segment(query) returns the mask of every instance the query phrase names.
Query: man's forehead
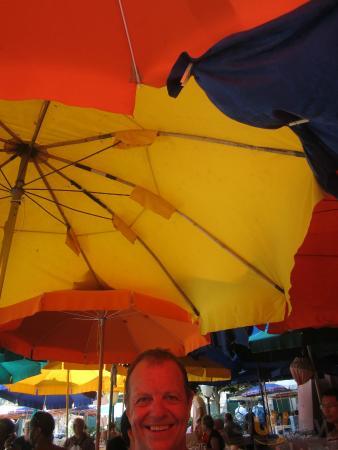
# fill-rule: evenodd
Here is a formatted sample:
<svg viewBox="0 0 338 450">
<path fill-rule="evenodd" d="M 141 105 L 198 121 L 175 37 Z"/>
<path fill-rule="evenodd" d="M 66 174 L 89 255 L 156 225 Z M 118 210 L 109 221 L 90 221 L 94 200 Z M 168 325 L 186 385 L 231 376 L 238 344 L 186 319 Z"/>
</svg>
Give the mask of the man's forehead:
<svg viewBox="0 0 338 450">
<path fill-rule="evenodd" d="M 172 382 L 176 384 L 181 384 L 181 382 L 184 387 L 184 382 L 183 375 L 180 369 L 177 364 L 173 361 L 169 360 L 160 361 L 156 360 L 143 360 L 137 365 L 131 375 L 130 380 L 130 385 L 140 384 L 151 376 L 153 372 L 157 372 L 159 370 L 164 370 L 166 375 L 167 374 L 173 375 Z M 166 381 L 169 377 L 161 377 L 161 381 Z M 139 376 L 141 372 L 141 377 Z"/>
</svg>

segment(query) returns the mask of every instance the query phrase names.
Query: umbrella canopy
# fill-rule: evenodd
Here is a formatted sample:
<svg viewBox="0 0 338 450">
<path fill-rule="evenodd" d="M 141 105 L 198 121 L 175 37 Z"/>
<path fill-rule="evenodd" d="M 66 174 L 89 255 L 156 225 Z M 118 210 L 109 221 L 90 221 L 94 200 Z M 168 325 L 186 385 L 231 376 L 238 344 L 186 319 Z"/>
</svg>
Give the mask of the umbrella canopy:
<svg viewBox="0 0 338 450">
<path fill-rule="evenodd" d="M 309 2 L 297 9 L 260 27 L 242 33 L 238 33 L 224 39 L 215 45 L 202 57 L 192 58 L 185 52 L 180 57 L 173 69 L 168 85 L 171 95 L 176 96 L 182 88 L 182 79 L 186 79 L 189 73 L 193 73 L 197 81 L 217 107 L 231 117 L 244 123 L 263 128 L 276 128 L 288 125 L 300 138 L 311 166 L 321 186 L 328 192 L 338 197 L 338 136 L 336 99 L 338 95 L 338 86 L 336 74 L 338 69 L 336 56 L 338 44 L 337 24 L 338 20 L 338 8 L 336 0 L 323 0 L 319 3 Z M 321 85 L 320 93 L 313 97 L 313 93 Z"/>
<path fill-rule="evenodd" d="M 0 219 L 3 231 L 0 282 L 2 308 L 36 296 L 45 291 L 69 289 L 128 288 L 169 300 L 200 316 L 202 332 L 283 320 L 295 253 L 304 239 L 314 205 L 321 195 L 306 163 L 298 141 L 289 130 L 259 130 L 229 120 L 212 105 L 194 83 L 190 82 L 180 100 L 169 99 L 164 89 L 139 88 L 133 117 L 39 101 L 15 102 L 0 101 L 0 110 L 2 151 L 0 155 L 1 179 Z"/>
<path fill-rule="evenodd" d="M 0 382 L 5 384 L 10 383 L 15 383 L 21 380 L 26 378 L 40 373 L 42 368 L 46 363 L 34 361 L 27 359 L 22 358 L 16 361 L 4 362 L 0 363 Z"/>
<path fill-rule="evenodd" d="M 71 394 L 77 394 L 92 391 L 97 391 L 98 387 L 99 370 L 72 370 L 60 369 L 43 369 L 39 375 L 27 378 L 11 385 L 6 385 L 8 391 L 12 392 L 43 396 L 44 395 L 66 395 L 67 391 Z M 109 392 L 110 388 L 110 372 L 103 370 L 102 389 L 103 392 Z M 124 392 L 124 377 L 117 375 L 117 386 L 113 387 L 115 392 Z M 69 376 L 69 385 L 68 383 Z"/>
<path fill-rule="evenodd" d="M 286 392 L 288 391 L 288 389 L 281 385 L 274 383 L 265 383 L 265 388 L 264 388 L 267 394 L 273 393 Z M 259 396 L 261 395 L 261 388 L 259 385 L 251 387 L 250 388 L 246 390 L 241 392 L 240 395 L 244 397 Z"/>
<path fill-rule="evenodd" d="M 2 69 L 0 75 L 0 98 L 22 99 L 27 98 L 42 98 L 55 99 L 67 103 L 101 108 L 117 112 L 132 113 L 136 83 L 164 85 L 169 71 L 178 55 L 185 50 L 197 55 L 201 54 L 217 41 L 227 35 L 256 26 L 295 8 L 306 0 L 287 0 L 276 2 L 268 0 L 212 0 L 208 2 L 201 1 L 173 0 L 162 2 L 160 9 L 156 0 L 117 0 L 98 0 L 94 6 L 91 0 L 74 0 L 70 2 L 47 0 L 36 0 L 30 4 L 17 0 L 3 0 L 1 4 L 1 15 L 5 18 L 2 29 L 2 44 L 0 50 Z M 12 33 L 14 20 L 16 32 Z"/>
<path fill-rule="evenodd" d="M 8 307 L 2 310 L 1 323 L 8 322 L 0 328 L 7 330 L 1 333 L 0 342 L 8 344 L 6 348 L 15 349 L 24 355 L 28 354 L 35 358 L 44 355 L 52 359 L 91 364 L 99 362 L 99 351 L 100 333 L 103 328 L 103 361 L 129 363 L 141 352 L 156 346 L 168 349 L 178 356 L 183 356 L 192 350 L 208 343 L 208 338 L 200 335 L 198 324 L 192 322 L 187 312 L 171 303 L 139 294 L 121 290 L 117 291 L 67 291 L 48 293 L 34 299 L 21 303 L 19 308 Z"/>
<path fill-rule="evenodd" d="M 21 406 L 25 406 L 30 408 L 41 409 L 47 408 L 48 409 L 64 409 L 66 406 L 66 395 L 34 395 L 26 394 L 18 392 L 12 392 L 5 386 L 0 386 L 0 397 L 14 403 L 14 402 Z M 87 408 L 92 404 L 96 394 L 93 392 L 87 395 L 81 394 L 69 395 L 69 402 L 70 406 Z"/>
<path fill-rule="evenodd" d="M 337 295 L 338 287 L 338 200 L 328 196 L 320 202 L 315 208 L 307 235 L 295 258 L 295 265 L 292 271 L 290 295 L 292 307 L 292 311 L 286 311 L 285 317 L 282 322 L 269 324 L 269 333 L 282 333 L 289 330 L 306 328 L 337 327 L 338 323 Z"/>
</svg>

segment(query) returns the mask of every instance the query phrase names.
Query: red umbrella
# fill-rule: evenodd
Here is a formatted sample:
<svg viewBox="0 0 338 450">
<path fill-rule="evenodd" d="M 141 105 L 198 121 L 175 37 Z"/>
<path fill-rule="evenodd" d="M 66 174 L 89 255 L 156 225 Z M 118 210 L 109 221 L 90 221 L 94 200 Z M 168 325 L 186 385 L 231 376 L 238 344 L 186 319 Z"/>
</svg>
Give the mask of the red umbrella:
<svg viewBox="0 0 338 450">
<path fill-rule="evenodd" d="M 34 98 L 55 100 L 74 105 L 95 107 L 121 113 L 132 113 L 136 84 L 142 83 L 157 86 L 164 85 L 171 68 L 180 53 L 186 51 L 193 55 L 200 55 L 212 45 L 227 35 L 257 26 L 304 4 L 307 0 L 285 0 L 281 1 L 261 0 L 213 0 L 206 2 L 202 0 L 171 0 L 166 2 L 155 0 L 99 0 L 95 2 L 88 0 L 37 0 L 26 2 L 19 0 L 2 0 L 1 5 L 2 21 L 0 55 L 1 62 L 0 83 L 0 98 L 11 99 L 30 99 Z"/>
<path fill-rule="evenodd" d="M 292 307 L 291 313 L 285 317 L 284 322 L 271 323 L 269 327 L 269 333 L 282 333 L 287 330 L 304 328 L 337 327 L 338 323 L 337 295 L 338 291 L 338 200 L 328 196 L 318 204 L 314 210 L 307 236 L 295 257 L 295 265 L 291 275 L 291 283 L 290 296 Z"/>
</svg>

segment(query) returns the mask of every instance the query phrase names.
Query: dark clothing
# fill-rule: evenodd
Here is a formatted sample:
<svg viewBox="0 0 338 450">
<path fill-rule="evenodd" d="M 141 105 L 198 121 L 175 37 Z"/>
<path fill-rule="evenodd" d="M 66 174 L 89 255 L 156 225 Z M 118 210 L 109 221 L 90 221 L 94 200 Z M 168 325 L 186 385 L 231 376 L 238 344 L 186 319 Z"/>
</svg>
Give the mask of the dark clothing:
<svg viewBox="0 0 338 450">
<path fill-rule="evenodd" d="M 127 450 L 128 448 L 128 447 L 125 441 L 122 437 L 123 436 L 117 436 L 113 438 L 112 438 L 107 441 L 106 450 Z"/>
<path fill-rule="evenodd" d="M 236 423 L 232 422 L 228 422 L 224 427 L 225 434 L 229 440 L 229 441 L 234 438 L 242 437 L 242 430 L 240 426 Z"/>
<path fill-rule="evenodd" d="M 16 450 L 32 450 L 33 447 L 32 447 L 31 443 L 24 438 L 24 436 L 20 436 L 14 440 L 12 447 Z"/>
<path fill-rule="evenodd" d="M 75 435 L 67 439 L 64 445 L 65 448 L 70 449 L 73 447 L 78 446 L 82 450 L 95 450 L 95 446 L 94 441 L 90 436 L 85 433 L 79 440 Z"/>
<path fill-rule="evenodd" d="M 212 430 L 210 435 L 209 436 L 207 443 L 207 448 L 212 448 L 211 445 L 211 440 L 212 438 L 216 438 L 218 440 L 220 449 L 223 450 L 225 445 L 224 441 L 222 437 L 218 431 L 216 430 Z"/>
</svg>

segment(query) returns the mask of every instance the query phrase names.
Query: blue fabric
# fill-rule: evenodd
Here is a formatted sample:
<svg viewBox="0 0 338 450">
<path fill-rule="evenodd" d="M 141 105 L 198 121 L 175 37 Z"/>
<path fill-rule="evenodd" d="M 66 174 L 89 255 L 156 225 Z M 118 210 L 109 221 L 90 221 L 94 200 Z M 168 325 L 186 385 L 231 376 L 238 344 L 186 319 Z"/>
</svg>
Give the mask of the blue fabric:
<svg viewBox="0 0 338 450">
<path fill-rule="evenodd" d="M 41 409 L 45 408 L 50 409 L 60 409 L 66 408 L 66 395 L 49 395 L 43 396 L 37 395 L 33 395 L 11 392 L 4 386 L 0 384 L 0 397 L 14 403 L 16 403 L 20 406 L 24 406 L 36 409 Z M 92 392 L 87 394 L 77 394 L 69 396 L 69 406 L 88 408 L 92 403 L 97 393 Z"/>
<path fill-rule="evenodd" d="M 182 76 L 189 63 L 193 64 L 191 73 L 213 103 L 228 116 L 240 122 L 263 128 L 278 128 L 300 119 L 308 119 L 309 123 L 291 127 L 300 139 L 309 162 L 321 186 L 328 192 L 338 197 L 338 19 L 338 0 L 322 0 L 310 2 L 283 16 L 254 29 L 228 37 L 217 44 L 201 57 L 196 59 L 191 58 L 186 52 L 182 54 L 173 68 L 167 83 L 169 94 L 176 97 L 182 88 L 180 82 Z"/>
</svg>

